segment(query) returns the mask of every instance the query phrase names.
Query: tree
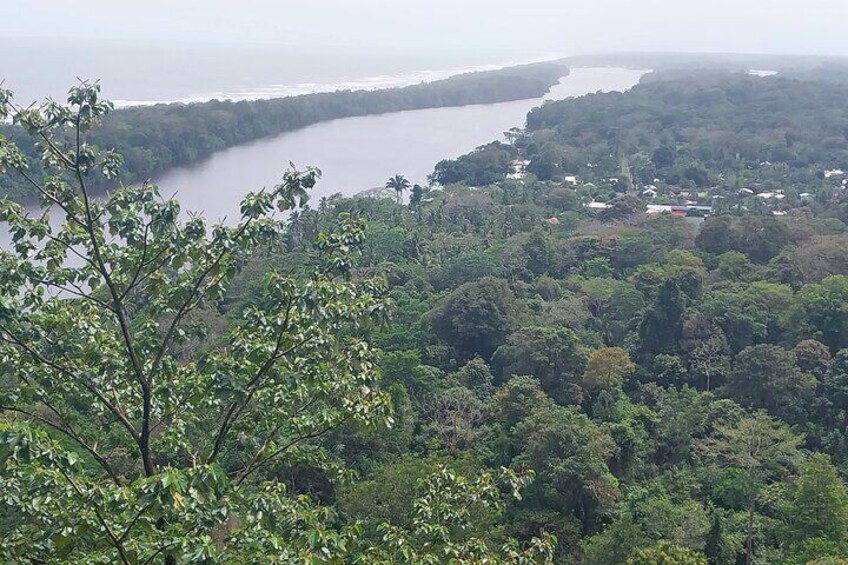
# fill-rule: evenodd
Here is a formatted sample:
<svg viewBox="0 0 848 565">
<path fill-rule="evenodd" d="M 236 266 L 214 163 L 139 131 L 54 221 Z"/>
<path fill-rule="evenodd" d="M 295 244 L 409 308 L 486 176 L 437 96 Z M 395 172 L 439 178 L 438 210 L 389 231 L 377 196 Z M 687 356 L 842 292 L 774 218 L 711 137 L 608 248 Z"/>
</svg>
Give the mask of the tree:
<svg viewBox="0 0 848 565">
<path fill-rule="evenodd" d="M 746 254 L 755 263 L 764 264 L 776 256 L 787 245 L 791 242 L 792 236 L 787 225 L 778 218 L 749 215 L 741 218 L 731 231 L 732 248 Z"/>
<path fill-rule="evenodd" d="M 418 184 L 414 184 L 412 188 L 409 203 L 408 205 L 411 210 L 417 211 L 420 207 L 424 200 L 424 199 L 429 192 L 429 188 L 425 188 Z"/>
<path fill-rule="evenodd" d="M 401 204 L 403 192 L 411 187 L 410 181 L 400 174 L 396 174 L 387 181 L 385 187 L 393 190 L 396 192 L 398 204 Z"/>
<path fill-rule="evenodd" d="M 843 543 L 847 541 L 846 536 L 848 529 L 848 489 L 826 454 L 814 453 L 801 464 L 799 476 L 791 490 L 791 498 L 786 514 L 794 544 L 800 545 L 807 538 L 822 538 L 835 543 Z"/>
<path fill-rule="evenodd" d="M 716 462 L 720 467 L 737 469 L 742 473 L 747 512 L 745 555 L 745 564 L 750 565 L 754 554 L 754 522 L 757 497 L 763 487 L 769 482 L 781 476 L 798 455 L 797 447 L 802 438 L 793 435 L 786 425 L 772 418 L 762 411 L 758 411 L 735 423 L 722 424 L 717 426 L 713 435 L 702 443 L 702 450 L 706 456 Z"/>
<path fill-rule="evenodd" d="M 739 282 L 745 280 L 753 271 L 753 266 L 746 255 L 737 251 L 729 251 L 718 256 L 718 264 L 716 270 L 716 274 L 723 280 Z"/>
<path fill-rule="evenodd" d="M 709 218 L 705 220 L 700 229 L 695 241 L 696 245 L 699 249 L 709 253 L 718 254 L 724 254 L 732 250 L 731 233 L 733 219 L 731 217 L 722 215 Z"/>
<path fill-rule="evenodd" d="M 793 303 L 793 294 L 791 289 L 784 285 L 758 281 L 742 287 L 736 286 L 716 292 L 710 293 L 701 306 L 702 311 L 721 329 L 733 351 L 737 352 L 747 347 L 758 343 L 779 341 L 785 331 Z"/>
<path fill-rule="evenodd" d="M 64 559 L 91 562 L 253 561 L 266 556 L 286 560 L 342 550 L 351 531 L 338 531 L 321 543 L 323 510 L 291 494 L 272 477 L 279 469 L 305 461 L 320 467 L 324 458 L 316 439 L 348 421 L 373 426 L 388 419 L 387 397 L 379 389 L 368 329 L 385 319 L 384 285 L 379 279 L 351 279 L 351 259 L 363 235 L 363 221 L 343 215 L 335 232 L 318 236 L 318 263 L 302 274 L 271 272 L 264 277 L 255 303 L 233 315 L 233 325 L 220 340 L 204 342 L 204 309 L 215 309 L 247 257 L 280 237 L 285 225 L 269 216 L 272 209 L 291 210 L 303 202 L 319 171 L 289 171 L 274 189 L 246 195 L 237 224 L 208 227 L 199 215 L 183 221 L 177 201 L 161 199 L 154 186 L 116 187 L 105 199 L 92 199 L 91 183 L 114 179 L 122 161 L 112 152 L 100 153 L 85 141 L 88 132 L 112 107 L 100 99 L 98 86 L 85 83 L 71 90 L 67 107 L 50 102 L 39 108 L 12 111 L 15 121 L 28 129 L 44 148 L 44 168 L 51 173 L 42 182 L 30 176 L 18 150 L 6 139 L 1 140 L 0 165 L 23 175 L 64 221 L 52 228 L 47 214 L 29 218 L 17 204 L 0 202 L 0 215 L 13 232 L 14 246 L 0 256 L 0 365 L 15 383 L 0 389 L 0 478 L 3 484 L 0 513 L 16 517 L 0 545 L 0 561 Z M 315 538 L 308 537 L 296 524 L 316 518 Z M 2 116 L 9 107 L 3 92 Z"/>
<path fill-rule="evenodd" d="M 498 348 L 493 358 L 493 363 L 504 379 L 514 375 L 532 375 L 538 378 L 544 391 L 560 403 L 579 404 L 582 400 L 582 392 L 580 382 L 586 366 L 588 351 L 581 343 L 576 333 L 568 328 L 551 328 L 530 326 L 510 334 L 505 344 Z"/>
<path fill-rule="evenodd" d="M 518 308 L 514 294 L 505 281 L 491 277 L 484 277 L 475 282 L 467 283 L 461 286 L 445 298 L 430 314 L 430 319 L 436 334 L 446 342 L 458 349 L 464 358 L 479 355 L 488 360 L 496 349 L 505 342 L 507 335 L 515 325 Z"/>
<path fill-rule="evenodd" d="M 707 565 L 707 558 L 702 554 L 681 546 L 665 541 L 661 541 L 654 545 L 646 548 L 636 548 L 627 559 L 626 565 Z"/>
<path fill-rule="evenodd" d="M 658 290 L 653 303 L 647 310 L 639 326 L 639 334 L 642 352 L 646 354 L 666 353 L 677 349 L 677 345 L 682 333 L 683 325 L 681 318 L 685 310 L 686 300 L 677 283 L 670 279 L 662 283 Z"/>
<path fill-rule="evenodd" d="M 687 381 L 688 372 L 686 367 L 682 360 L 678 356 L 666 354 L 659 354 L 652 359 L 651 364 L 651 376 L 654 381 L 666 387 L 673 386 L 677 387 L 685 385 Z"/>
<path fill-rule="evenodd" d="M 611 438 L 575 406 L 559 406 L 548 404 L 535 409 L 525 420 L 516 425 L 513 437 L 513 449 L 518 453 L 511 463 L 514 469 L 530 468 L 535 470 L 536 480 L 526 491 L 525 506 L 534 509 L 548 509 L 579 524 L 581 531 L 593 531 L 604 512 L 619 496 L 617 479 L 611 473 L 606 462 L 616 448 Z"/>
<path fill-rule="evenodd" d="M 505 429 L 510 429 L 528 417 L 535 410 L 542 406 L 553 404 L 552 400 L 543 391 L 539 382 L 535 377 L 525 375 L 511 378 L 497 392 L 493 400 L 493 411 L 496 419 Z"/>
<path fill-rule="evenodd" d="M 382 524 L 390 524 L 399 528 L 408 529 L 412 527 L 415 509 L 411 503 L 420 495 L 419 485 L 430 477 L 446 468 L 460 476 L 469 477 L 480 472 L 478 462 L 470 458 L 459 458 L 443 455 L 423 457 L 408 454 L 369 469 L 363 480 L 352 483 L 344 483 L 340 485 L 337 505 L 343 512 L 361 522 L 365 529 L 364 533 L 371 543 L 377 543 L 382 536 L 379 530 Z M 469 535 L 480 536 L 493 525 L 493 512 L 487 508 L 479 508 L 467 531 Z"/>
<path fill-rule="evenodd" d="M 382 353 L 379 364 L 382 371 L 384 384 L 402 383 L 411 396 L 418 400 L 425 398 L 437 392 L 441 385 L 442 373 L 437 368 L 422 364 L 419 352 L 414 350 L 402 350 Z"/>
<path fill-rule="evenodd" d="M 272 211 L 297 212 L 319 176 L 318 170 L 288 171 L 278 186 L 245 196 L 238 215 L 230 224 L 209 226 L 202 216 L 184 215 L 176 201 L 163 199 L 153 185 L 127 187 L 114 179 L 122 161 L 115 153 L 94 148 L 87 133 L 111 107 L 100 100 L 98 87 L 84 84 L 70 93 L 70 108 L 51 103 L 31 110 L 12 109 L 13 119 L 37 138 L 45 156 L 35 172 L 10 140 L 0 136 L 0 167 L 29 181 L 50 211 L 30 217 L 16 203 L 0 202 L 0 221 L 12 231 L 13 243 L 0 254 L 0 562 L 149 563 L 439 563 L 452 558 L 460 562 L 549 563 L 549 536 L 519 544 L 496 531 L 476 531 L 469 523 L 503 510 L 505 491 L 515 496 L 529 477 L 508 472 L 456 473 L 440 466 L 407 500 L 415 509 L 406 523 L 386 516 L 378 540 L 362 536 L 363 525 L 327 506 L 341 482 L 353 474 L 343 461 L 366 433 L 388 432 L 391 406 L 409 403 L 404 385 L 427 392 L 441 371 L 421 364 L 417 350 L 379 356 L 370 342 L 390 311 L 384 279 L 360 269 L 365 221 L 329 201 L 308 216 L 309 228 L 290 238 L 288 223 L 273 218 Z M 483 400 L 464 388 L 444 413 L 483 406 Z M 0 91 L 0 123 L 6 119 L 8 92 Z M 93 185 L 109 193 L 94 199 Z M 485 372 L 479 372 L 481 391 L 487 388 Z M 307 485 L 293 478 L 315 476 Z M 392 396 L 380 388 L 388 380 Z"/>
<path fill-rule="evenodd" d="M 608 223 L 626 219 L 641 213 L 645 211 L 645 204 L 635 196 L 629 194 L 618 197 L 609 202 L 608 208 L 602 210 L 598 215 L 598 219 L 603 222 Z"/>
<path fill-rule="evenodd" d="M 817 385 L 815 377 L 800 370 L 796 364 L 794 354 L 777 346 L 763 344 L 746 348 L 735 358 L 733 368 L 721 393 L 750 408 L 763 408 L 786 421 L 793 422 L 799 421 L 809 408 L 809 403 Z"/>
<path fill-rule="evenodd" d="M 835 556 L 828 556 L 815 559 L 806 563 L 806 565 L 848 565 L 848 559 L 843 557 Z"/>
<path fill-rule="evenodd" d="M 654 150 L 652 154 L 651 159 L 656 167 L 660 169 L 671 167 L 676 159 L 677 155 L 676 149 L 663 145 Z"/>
<path fill-rule="evenodd" d="M 719 330 L 694 348 L 689 357 L 691 369 L 696 374 L 704 377 L 704 390 L 709 392 L 717 377 L 724 377 L 730 371 L 730 362 L 728 354 L 728 346 L 723 333 Z"/>
<path fill-rule="evenodd" d="M 826 278 L 819 284 L 806 285 L 799 292 L 795 320 L 801 332 L 824 343 L 834 351 L 848 347 L 848 309 L 846 305 L 848 301 L 848 276 L 834 275 Z"/>
<path fill-rule="evenodd" d="M 843 349 L 838 352 L 834 358 L 824 379 L 825 388 L 827 397 L 837 410 L 843 412 L 843 425 L 848 422 L 848 349 Z"/>
<path fill-rule="evenodd" d="M 451 452 L 458 452 L 475 446 L 483 430 L 483 425 L 489 417 L 489 411 L 487 405 L 470 390 L 464 387 L 458 386 L 439 393 L 430 401 L 424 405 L 424 412 L 427 420 L 426 431 L 433 435 L 439 446 Z"/>
<path fill-rule="evenodd" d="M 513 127 L 508 130 L 502 133 L 508 145 L 514 145 L 516 141 L 520 139 L 524 134 L 523 130 L 518 127 Z"/>
<path fill-rule="evenodd" d="M 582 282 L 581 289 L 588 309 L 592 316 L 591 325 L 602 337 L 605 343 L 609 345 L 621 345 L 630 331 L 637 327 L 639 314 L 644 306 L 644 296 L 631 283 L 610 278 L 591 278 Z"/>
<path fill-rule="evenodd" d="M 482 358 L 475 357 L 455 372 L 447 377 L 458 384 L 471 390 L 480 398 L 486 400 L 490 399 L 494 392 L 494 377 L 491 372 L 490 368 Z"/>
<path fill-rule="evenodd" d="M 814 375 L 820 379 L 826 374 L 831 364 L 831 355 L 829 350 L 826 345 L 815 340 L 802 340 L 792 349 L 796 357 L 796 361 L 800 369 Z"/>
<path fill-rule="evenodd" d="M 418 497 L 413 501 L 412 525 L 404 528 L 388 524 L 381 525 L 382 543 L 363 552 L 356 562 L 368 565 L 381 565 L 387 563 L 413 563 L 425 565 L 443 563 L 480 563 L 493 562 L 508 565 L 522 565 L 531 563 L 552 564 L 554 541 L 550 535 L 535 536 L 523 548 L 514 540 L 507 540 L 501 547 L 493 547 L 483 539 L 468 535 L 480 513 L 489 511 L 502 512 L 505 506 L 501 489 L 507 490 L 513 497 L 518 498 L 520 490 L 531 481 L 532 475 L 521 476 L 502 468 L 498 473 L 482 472 L 472 477 L 466 477 L 443 466 L 418 484 Z"/>
<path fill-rule="evenodd" d="M 621 386 L 627 378 L 635 372 L 636 367 L 625 350 L 617 347 L 599 349 L 591 353 L 583 377 L 584 386 L 590 390 Z"/>
<path fill-rule="evenodd" d="M 634 523 L 629 513 L 617 519 L 602 532 L 586 539 L 581 545 L 583 563 L 587 565 L 606 565 L 614 563 L 624 563 L 633 550 L 643 545 L 646 539 L 645 534 L 638 524 Z"/>
<path fill-rule="evenodd" d="M 534 230 L 528 239 L 522 246 L 522 250 L 526 258 L 527 268 L 533 273 L 538 275 L 546 273 L 550 270 L 554 254 L 553 245 L 549 237 L 540 230 Z"/>
</svg>

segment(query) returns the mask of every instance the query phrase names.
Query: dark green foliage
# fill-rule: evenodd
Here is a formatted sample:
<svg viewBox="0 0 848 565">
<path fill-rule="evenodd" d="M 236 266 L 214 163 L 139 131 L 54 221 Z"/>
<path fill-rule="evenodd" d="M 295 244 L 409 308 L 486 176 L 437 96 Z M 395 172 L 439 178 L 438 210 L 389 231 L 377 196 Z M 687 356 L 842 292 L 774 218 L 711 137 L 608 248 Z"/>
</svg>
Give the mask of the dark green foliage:
<svg viewBox="0 0 848 565">
<path fill-rule="evenodd" d="M 784 247 L 792 241 L 792 235 L 786 224 L 777 218 L 769 217 L 747 216 L 736 218 L 728 216 L 719 216 L 707 219 L 696 239 L 696 243 L 699 249 L 714 254 L 723 254 L 729 251 L 735 251 L 745 254 L 752 262 L 763 264 L 775 257 Z"/>
<path fill-rule="evenodd" d="M 828 345 L 833 351 L 848 347 L 848 307 L 848 276 L 835 275 L 826 278 L 819 284 L 806 285 L 798 294 L 798 304 L 795 319 L 800 326 L 799 330 L 804 334 L 817 339 Z"/>
<path fill-rule="evenodd" d="M 787 421 L 795 423 L 802 420 L 809 408 L 811 399 L 817 385 L 816 379 L 810 374 L 802 372 L 797 365 L 794 353 L 776 346 L 763 344 L 746 348 L 737 355 L 733 363 L 733 367 L 726 384 L 722 389 L 723 394 L 735 400 L 745 407 L 767 409 L 773 414 Z"/>
<path fill-rule="evenodd" d="M 517 454 L 513 459 L 513 465 L 518 468 L 533 467 L 537 474 L 536 481 L 527 495 L 525 505 L 552 510 L 576 521 L 584 533 L 595 532 L 607 507 L 618 498 L 617 481 L 605 463 L 614 448 L 611 438 L 576 408 L 549 405 L 533 411 L 529 417 L 519 423 L 515 428 L 513 442 Z"/>
<path fill-rule="evenodd" d="M 683 325 L 682 317 L 686 304 L 685 296 L 676 282 L 672 280 L 666 280 L 659 288 L 653 303 L 648 309 L 639 328 L 639 336 L 641 341 L 643 354 L 648 355 L 673 352 L 677 350 L 677 344 L 682 334 Z"/>
<path fill-rule="evenodd" d="M 505 281 L 489 277 L 484 277 L 478 281 L 465 284 L 449 295 L 431 313 L 432 327 L 440 337 L 453 346 L 466 358 L 478 354 L 488 359 L 500 345 L 505 342 L 508 334 L 517 324 L 518 307 L 514 294 Z"/>
<path fill-rule="evenodd" d="M 442 185 L 447 185 L 457 183 L 464 183 L 470 186 L 483 186 L 493 184 L 504 179 L 509 172 L 510 164 L 517 154 L 514 149 L 499 142 L 494 142 L 479 148 L 473 152 L 455 160 L 444 160 L 436 164 L 435 169 L 430 177 L 432 181 Z"/>
<path fill-rule="evenodd" d="M 598 215 L 598 219 L 603 222 L 613 222 L 630 218 L 645 210 L 644 204 L 637 198 L 631 195 L 625 195 L 614 199 L 609 202 L 609 207 L 601 211 Z"/>
<path fill-rule="evenodd" d="M 559 402 L 569 404 L 578 404 L 583 400 L 582 376 L 588 360 L 588 353 L 575 332 L 567 328 L 553 328 L 525 327 L 510 335 L 505 344 L 498 348 L 492 361 L 504 381 L 512 375 L 533 375 L 539 379 L 545 392 Z"/>
</svg>

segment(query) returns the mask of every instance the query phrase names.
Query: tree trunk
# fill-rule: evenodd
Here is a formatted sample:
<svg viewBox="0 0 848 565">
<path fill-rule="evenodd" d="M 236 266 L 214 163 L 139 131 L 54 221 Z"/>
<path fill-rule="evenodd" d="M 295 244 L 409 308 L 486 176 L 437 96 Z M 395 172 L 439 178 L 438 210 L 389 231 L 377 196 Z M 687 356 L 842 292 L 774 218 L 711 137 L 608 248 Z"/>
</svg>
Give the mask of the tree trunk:
<svg viewBox="0 0 848 565">
<path fill-rule="evenodd" d="M 751 565 L 753 550 L 753 533 L 754 511 L 754 500 L 750 499 L 748 506 L 747 535 L 746 540 L 746 544 L 745 565 Z"/>
</svg>

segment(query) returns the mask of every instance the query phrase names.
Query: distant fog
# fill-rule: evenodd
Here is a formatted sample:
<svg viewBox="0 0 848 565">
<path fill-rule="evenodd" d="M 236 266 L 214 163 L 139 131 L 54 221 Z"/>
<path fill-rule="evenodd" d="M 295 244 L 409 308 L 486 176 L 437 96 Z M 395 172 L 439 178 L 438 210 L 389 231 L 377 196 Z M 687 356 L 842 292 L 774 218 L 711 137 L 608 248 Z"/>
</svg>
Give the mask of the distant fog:
<svg viewBox="0 0 848 565">
<path fill-rule="evenodd" d="M 539 0 L 242 0 L 146 0 L 142 2 L 117 2 L 113 0 L 89 0 L 84 2 L 3 0 L 4 24 L 0 36 L 78 37 L 123 39 L 128 42 L 161 41 L 282 44 L 290 47 L 333 50 L 344 48 L 347 53 L 403 53 L 472 52 L 491 55 L 536 56 L 544 52 L 571 54 L 604 51 L 693 51 L 826 54 L 848 54 L 844 28 L 848 17 L 848 3 L 843 0 Z"/>
</svg>

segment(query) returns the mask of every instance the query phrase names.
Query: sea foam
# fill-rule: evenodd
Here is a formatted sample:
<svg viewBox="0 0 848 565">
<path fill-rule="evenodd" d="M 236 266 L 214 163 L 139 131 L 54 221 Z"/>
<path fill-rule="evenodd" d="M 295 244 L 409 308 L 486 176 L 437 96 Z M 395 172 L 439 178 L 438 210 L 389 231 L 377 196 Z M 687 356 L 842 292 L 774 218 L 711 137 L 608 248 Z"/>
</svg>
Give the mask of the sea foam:
<svg viewBox="0 0 848 565">
<path fill-rule="evenodd" d="M 549 61 L 561 58 L 558 54 L 529 60 L 515 61 L 502 64 L 493 64 L 466 66 L 435 70 L 422 70 L 389 75 L 377 75 L 348 81 L 325 83 L 274 84 L 251 89 L 202 93 L 181 98 L 168 100 L 113 100 L 115 107 L 149 106 L 159 104 L 181 103 L 185 104 L 209 102 L 213 100 L 250 101 L 280 98 L 319 93 L 352 90 L 364 90 L 369 91 L 408 86 L 446 79 L 457 75 L 475 72 L 492 71 L 519 65 Z"/>
</svg>

